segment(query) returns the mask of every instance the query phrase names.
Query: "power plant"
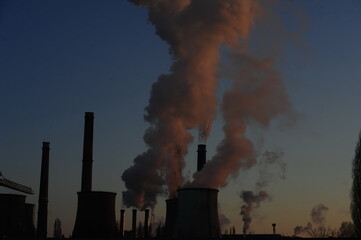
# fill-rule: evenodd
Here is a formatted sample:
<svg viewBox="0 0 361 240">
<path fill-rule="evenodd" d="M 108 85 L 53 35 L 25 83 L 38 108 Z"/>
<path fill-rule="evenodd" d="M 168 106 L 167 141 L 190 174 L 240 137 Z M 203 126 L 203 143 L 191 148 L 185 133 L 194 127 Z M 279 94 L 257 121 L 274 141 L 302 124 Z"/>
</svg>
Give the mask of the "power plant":
<svg viewBox="0 0 361 240">
<path fill-rule="evenodd" d="M 86 112 L 85 117 L 81 185 L 81 190 L 77 193 L 78 201 L 75 223 L 73 229 L 72 238 L 100 238 L 128 238 L 132 239 L 139 238 L 149 238 L 154 237 L 151 227 L 150 209 L 131 209 L 131 230 L 125 230 L 125 209 L 120 209 L 120 221 L 117 228 L 115 209 L 116 193 L 92 190 L 93 137 L 94 113 Z M 218 213 L 218 189 L 193 187 L 178 188 L 176 198 L 166 199 L 166 216 L 164 228 L 156 238 L 181 240 L 190 239 L 234 239 L 241 237 L 248 239 L 289 239 L 276 233 L 276 223 L 272 224 L 274 234 L 249 235 L 245 233 L 241 235 L 231 234 L 222 236 Z M 41 171 L 38 206 L 37 223 L 36 230 L 34 224 L 34 204 L 25 203 L 26 196 L 15 194 L 0 194 L 0 237 L 17 238 L 47 238 L 48 208 L 49 157 L 50 142 L 43 142 L 42 151 Z M 0 172 L 0 186 L 5 187 L 28 194 L 34 194 L 32 189 L 7 179 Z M 206 144 L 199 144 L 197 151 L 197 171 L 201 171 L 206 163 Z M 137 212 L 144 212 L 144 221 L 142 227 L 138 220 Z"/>
</svg>

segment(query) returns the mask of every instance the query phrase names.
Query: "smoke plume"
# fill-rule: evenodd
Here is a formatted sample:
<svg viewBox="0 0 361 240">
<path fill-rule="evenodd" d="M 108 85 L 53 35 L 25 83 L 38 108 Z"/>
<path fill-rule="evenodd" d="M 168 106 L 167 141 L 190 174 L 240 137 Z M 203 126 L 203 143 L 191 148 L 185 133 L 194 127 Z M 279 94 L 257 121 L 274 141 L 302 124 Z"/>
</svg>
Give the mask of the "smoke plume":
<svg viewBox="0 0 361 240">
<path fill-rule="evenodd" d="M 184 157 L 187 153 L 188 145 L 193 141 L 193 137 L 187 130 L 201 128 L 201 138 L 207 138 L 211 124 L 214 118 L 216 107 L 216 92 L 217 78 L 216 73 L 219 62 L 220 47 L 224 44 L 231 46 L 237 45 L 240 38 L 246 39 L 258 9 L 256 1 L 242 0 L 231 0 L 227 1 L 219 0 L 210 0 L 206 2 L 197 0 L 151 0 L 130 0 L 140 7 L 147 7 L 149 15 L 149 21 L 155 26 L 157 34 L 168 43 L 174 60 L 170 74 L 160 76 L 157 81 L 153 84 L 149 103 L 146 108 L 145 119 L 151 125 L 144 135 L 144 140 L 150 149 L 136 158 L 133 165 L 123 173 L 122 177 L 127 189 L 122 196 L 125 205 L 141 208 L 154 206 L 157 195 L 164 192 L 163 185 L 167 184 L 169 196 L 174 196 L 177 188 L 183 185 L 182 170 L 184 166 Z"/>
<path fill-rule="evenodd" d="M 310 216 L 311 215 L 312 222 L 318 225 L 319 225 L 323 226 L 325 223 L 325 219 L 324 212 L 329 210 L 329 208 L 322 204 L 319 204 L 312 208 L 311 212 Z"/>
<path fill-rule="evenodd" d="M 251 191 L 242 191 L 240 195 L 240 196 L 244 203 L 241 208 L 241 212 L 240 213 L 242 217 L 243 223 L 244 221 L 243 231 L 245 234 L 249 231 L 250 225 L 252 221 L 252 211 L 260 206 L 260 203 L 266 200 L 270 200 L 270 198 L 266 191 L 261 191 L 257 194 L 256 194 Z"/>
<path fill-rule="evenodd" d="M 231 81 L 233 85 L 223 96 L 221 106 L 224 122 L 224 138 L 217 147 L 217 153 L 205 166 L 203 170 L 194 175 L 194 181 L 189 186 L 218 188 L 227 185 L 227 179 L 231 176 L 237 176 L 239 169 L 250 169 L 255 163 L 253 143 L 244 135 L 251 120 L 266 128 L 272 119 L 282 114 L 291 114 L 291 109 L 281 77 L 273 67 L 272 59 L 258 59 L 248 56 L 245 42 L 257 18 L 265 13 L 256 0 L 150 0 L 128 0 L 138 6 L 148 8 L 149 22 L 153 24 L 159 37 L 169 44 L 169 51 L 174 59 L 169 74 L 162 74 L 152 86 L 150 99 L 145 111 L 145 119 L 150 125 L 144 135 L 144 140 L 148 147 L 147 151 L 136 157 L 132 166 L 123 172 L 122 178 L 127 189 L 123 194 L 123 201 L 125 205 L 139 208 L 154 207 L 158 195 L 168 193 L 171 198 L 176 196 L 176 189 L 184 185 L 182 170 L 185 164 L 184 158 L 188 151 L 188 146 L 194 139 L 188 130 L 199 129 L 199 135 L 203 143 L 207 138 L 216 114 L 217 104 L 216 91 L 219 78 Z M 227 50 L 229 62 L 220 69 L 220 48 Z"/>
<path fill-rule="evenodd" d="M 317 205 L 312 208 L 310 213 L 311 221 L 316 225 L 323 227 L 326 221 L 324 214 L 324 212 L 329 210 L 329 208 L 323 204 L 322 203 Z M 306 232 L 312 235 L 312 234 L 314 231 L 313 225 L 309 222 L 306 226 L 296 226 L 294 229 L 294 234 L 295 236 Z"/>
</svg>

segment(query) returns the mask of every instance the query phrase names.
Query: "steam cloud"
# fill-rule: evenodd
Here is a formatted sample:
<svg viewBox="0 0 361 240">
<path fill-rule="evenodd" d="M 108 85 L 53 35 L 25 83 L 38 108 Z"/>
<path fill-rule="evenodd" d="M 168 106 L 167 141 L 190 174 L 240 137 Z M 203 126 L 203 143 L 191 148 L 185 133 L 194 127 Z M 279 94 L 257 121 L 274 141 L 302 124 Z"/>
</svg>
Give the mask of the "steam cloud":
<svg viewBox="0 0 361 240">
<path fill-rule="evenodd" d="M 266 200 L 270 200 L 270 198 L 266 191 L 261 191 L 257 194 L 256 194 L 251 191 L 242 191 L 240 196 L 243 201 L 244 201 L 244 205 L 242 205 L 240 215 L 241 213 L 242 219 L 244 223 L 243 230 L 244 233 L 247 233 L 250 227 L 250 225 L 252 221 L 252 210 L 259 207 L 261 202 L 265 201 Z"/>
<path fill-rule="evenodd" d="M 144 140 L 149 149 L 134 159 L 134 164 L 123 173 L 122 178 L 127 189 L 123 194 L 123 203 L 128 207 L 133 206 L 139 208 L 154 207 L 158 195 L 167 193 L 174 198 L 176 194 L 176 189 L 184 185 L 182 170 L 184 166 L 184 158 L 188 151 L 188 146 L 193 140 L 193 136 L 187 131 L 199 128 L 199 135 L 203 142 L 207 139 L 215 116 L 217 105 L 216 92 L 218 77 L 233 81 L 231 89 L 224 94 L 221 106 L 224 122 L 224 138 L 217 147 L 217 153 L 205 166 L 203 170 L 194 175 L 194 181 L 189 186 L 217 188 L 227 185 L 228 176 L 237 176 L 239 169 L 250 169 L 255 163 L 253 144 L 245 135 L 248 124 L 252 121 L 264 127 L 268 126 L 271 120 L 281 114 L 291 114 L 291 109 L 281 77 L 273 68 L 271 59 L 256 59 L 247 55 L 245 45 L 239 40 L 246 40 L 256 17 L 263 13 L 257 0 L 210 0 L 206 1 L 196 0 L 129 0 L 138 6 L 148 8 L 149 20 L 155 27 L 158 36 L 169 44 L 173 60 L 169 74 L 160 76 L 152 87 L 149 103 L 145 110 L 145 120 L 151 124 L 144 135 Z M 229 63 L 219 71 L 220 47 L 225 47 L 228 51 Z"/>
</svg>

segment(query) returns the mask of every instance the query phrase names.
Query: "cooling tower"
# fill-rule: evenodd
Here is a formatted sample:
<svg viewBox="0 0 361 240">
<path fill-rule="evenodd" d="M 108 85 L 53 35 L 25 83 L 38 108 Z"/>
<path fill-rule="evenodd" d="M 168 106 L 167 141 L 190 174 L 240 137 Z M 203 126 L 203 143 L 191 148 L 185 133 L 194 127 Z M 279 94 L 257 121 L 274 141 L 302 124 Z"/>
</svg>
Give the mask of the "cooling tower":
<svg viewBox="0 0 361 240">
<path fill-rule="evenodd" d="M 37 231 L 37 238 L 46 238 L 47 236 L 47 222 L 48 202 L 48 187 L 49 165 L 49 156 L 50 146 L 49 148 L 50 143 L 48 142 L 43 142 L 42 152 L 41 173 L 40 185 L 38 205 Z"/>
<path fill-rule="evenodd" d="M 166 202 L 166 217 L 164 229 L 164 237 L 168 239 L 173 237 L 174 233 L 177 215 L 177 199 L 167 199 Z"/>
<path fill-rule="evenodd" d="M 76 220 L 73 232 L 73 238 L 111 238 L 115 237 L 116 230 L 115 207 L 115 193 L 107 192 L 91 191 L 93 192 L 78 192 L 78 206 Z"/>
<path fill-rule="evenodd" d="M 213 238 L 217 238 L 221 236 L 218 214 L 218 206 L 217 199 L 218 191 L 217 189 L 199 188 L 183 188 L 178 190 L 178 198 L 176 223 L 173 237 L 179 239 Z"/>
<path fill-rule="evenodd" d="M 200 144 L 198 145 L 197 156 L 197 171 L 201 171 L 204 166 L 206 163 L 206 145 L 204 144 Z"/>
<path fill-rule="evenodd" d="M 85 115 L 84 140 L 82 174 L 81 190 L 78 194 L 78 203 L 76 219 L 73 232 L 73 238 L 114 238 L 116 235 L 115 202 L 116 193 L 96 191 L 91 191 L 92 187 L 92 166 L 93 158 L 92 160 L 93 142 L 93 125 L 94 113 L 90 112 L 86 112 Z"/>
</svg>

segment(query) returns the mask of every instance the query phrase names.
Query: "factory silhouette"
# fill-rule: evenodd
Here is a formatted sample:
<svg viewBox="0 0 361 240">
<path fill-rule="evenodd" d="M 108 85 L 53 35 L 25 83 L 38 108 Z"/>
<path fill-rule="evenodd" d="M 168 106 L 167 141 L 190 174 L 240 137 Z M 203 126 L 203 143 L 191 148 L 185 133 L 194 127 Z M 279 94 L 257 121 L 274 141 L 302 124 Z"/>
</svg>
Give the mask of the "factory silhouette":
<svg viewBox="0 0 361 240">
<path fill-rule="evenodd" d="M 166 216 L 164 228 L 159 229 L 156 236 L 151 234 L 150 209 L 141 209 L 144 214 L 142 229 L 137 228 L 137 209 L 128 210 L 132 215 L 132 230 L 125 230 L 125 209 L 120 209 L 120 221 L 117 227 L 115 206 L 116 200 L 116 192 L 92 191 L 93 134 L 94 113 L 86 112 L 85 117 L 81 185 L 81 191 L 77 193 L 78 199 L 76 218 L 71 238 L 88 239 L 150 238 L 161 239 L 278 239 L 293 239 L 293 237 L 285 237 L 276 233 L 276 224 L 272 223 L 272 234 L 249 234 L 245 231 L 241 234 L 222 234 L 218 214 L 218 189 L 202 188 L 178 188 L 176 198 L 166 200 Z M 18 194 L 0 194 L 0 238 L 38 238 L 43 239 L 47 238 L 48 218 L 48 196 L 49 162 L 50 142 L 43 142 L 42 149 L 41 171 L 37 218 L 37 225 L 35 229 L 34 216 L 34 204 L 26 203 L 26 196 Z M 7 179 L 0 174 L 0 185 L 27 194 L 35 194 L 31 188 Z M 199 144 L 197 152 L 197 171 L 201 171 L 206 162 L 206 144 Z"/>
</svg>

